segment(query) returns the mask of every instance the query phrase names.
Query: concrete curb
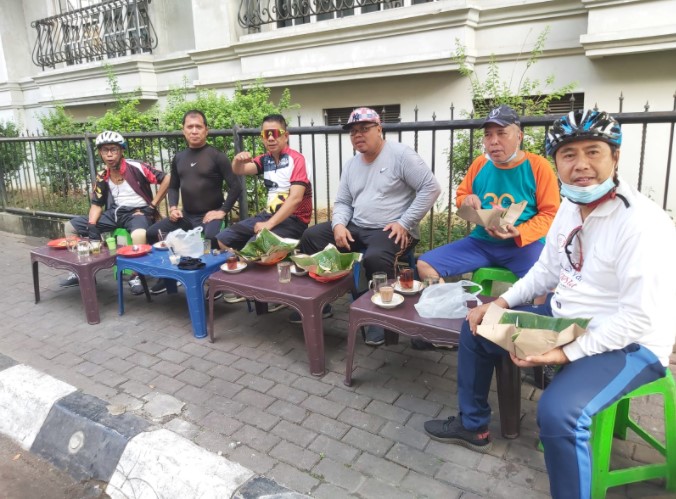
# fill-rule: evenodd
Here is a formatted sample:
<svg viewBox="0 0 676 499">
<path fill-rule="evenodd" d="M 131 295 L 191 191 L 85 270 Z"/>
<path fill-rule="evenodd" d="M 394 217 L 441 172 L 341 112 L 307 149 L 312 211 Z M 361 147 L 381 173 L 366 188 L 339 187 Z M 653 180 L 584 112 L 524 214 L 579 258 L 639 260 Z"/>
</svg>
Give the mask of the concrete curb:
<svg viewBox="0 0 676 499">
<path fill-rule="evenodd" d="M 128 414 L 112 415 L 105 401 L 83 393 L 72 386 L 0 354 L 0 432 L 16 442 L 23 448 L 42 457 L 78 480 L 95 480 L 106 483 L 105 491 L 113 498 L 184 498 L 188 497 L 250 499 L 262 497 L 271 498 L 299 499 L 308 497 L 280 486 L 273 480 L 257 475 L 250 470 L 202 448 L 176 433 L 157 427 L 140 417 Z"/>
</svg>

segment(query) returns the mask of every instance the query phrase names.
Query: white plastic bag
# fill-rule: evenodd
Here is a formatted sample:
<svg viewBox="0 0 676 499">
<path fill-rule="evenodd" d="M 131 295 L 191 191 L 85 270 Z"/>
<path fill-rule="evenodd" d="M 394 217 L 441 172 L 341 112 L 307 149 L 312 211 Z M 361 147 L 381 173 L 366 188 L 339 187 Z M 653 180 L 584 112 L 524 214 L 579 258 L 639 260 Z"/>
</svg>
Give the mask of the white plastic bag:
<svg viewBox="0 0 676 499">
<path fill-rule="evenodd" d="M 418 303 L 414 305 L 420 316 L 426 318 L 446 318 L 450 319 L 461 318 L 465 318 L 468 312 L 467 301 L 476 301 L 478 306 L 481 303 L 477 296 L 481 290 L 481 286 L 471 281 L 464 280 L 457 282 L 432 285 L 424 289 Z M 480 288 L 474 293 L 468 292 L 465 288 L 474 286 Z"/>
<path fill-rule="evenodd" d="M 169 233 L 165 240 L 167 246 L 171 248 L 176 255 L 183 257 L 199 258 L 203 255 L 204 247 L 201 236 L 203 228 L 202 227 L 198 227 L 186 232 L 182 229 L 178 229 Z"/>
</svg>

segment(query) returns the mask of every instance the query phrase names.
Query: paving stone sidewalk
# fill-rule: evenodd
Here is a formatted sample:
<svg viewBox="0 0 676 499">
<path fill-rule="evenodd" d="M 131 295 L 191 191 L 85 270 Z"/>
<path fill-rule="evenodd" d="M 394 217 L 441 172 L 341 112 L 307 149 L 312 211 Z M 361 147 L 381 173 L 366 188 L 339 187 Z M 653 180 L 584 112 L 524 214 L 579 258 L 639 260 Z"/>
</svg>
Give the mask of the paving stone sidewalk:
<svg viewBox="0 0 676 499">
<path fill-rule="evenodd" d="M 34 304 L 29 250 L 46 240 L 0 232 L 0 255 L 4 292 L 0 296 L 0 352 L 110 403 L 118 411 L 137 415 L 296 491 L 318 498 L 358 497 L 363 498 L 547 498 L 549 484 L 542 454 L 536 450 L 537 429 L 534 412 L 541 392 L 526 382 L 522 385 L 522 435 L 516 440 L 501 439 L 497 414 L 490 428 L 495 440 L 492 451 L 486 455 L 431 440 L 424 432 L 423 423 L 432 417 L 445 417 L 457 411 L 455 387 L 457 353 L 442 351 L 421 352 L 410 349 L 406 338 L 397 346 L 373 348 L 357 343 L 353 387 L 343 386 L 349 300 L 347 296 L 335 303 L 333 317 L 325 321 L 326 375 L 320 378 L 310 376 L 301 327 L 287 323 L 288 309 L 258 317 L 243 304 L 216 303 L 216 342 L 193 338 L 184 294 L 155 296 L 149 305 L 143 296 L 133 297 L 125 285 L 125 315 L 118 317 L 115 279 L 108 269 L 97 274 L 101 324 L 87 325 L 78 288 L 60 289 L 57 283 L 66 273 L 40 264 L 41 303 Z M 657 462 L 657 453 L 634 438 L 615 446 L 614 462 Z M 658 481 L 611 489 L 608 498 L 667 498 Z M 656 400 L 632 405 L 641 421 L 663 431 Z M 490 401 L 497 411 L 497 397 L 493 388 Z M 676 373 L 676 354 L 670 367 Z"/>
</svg>

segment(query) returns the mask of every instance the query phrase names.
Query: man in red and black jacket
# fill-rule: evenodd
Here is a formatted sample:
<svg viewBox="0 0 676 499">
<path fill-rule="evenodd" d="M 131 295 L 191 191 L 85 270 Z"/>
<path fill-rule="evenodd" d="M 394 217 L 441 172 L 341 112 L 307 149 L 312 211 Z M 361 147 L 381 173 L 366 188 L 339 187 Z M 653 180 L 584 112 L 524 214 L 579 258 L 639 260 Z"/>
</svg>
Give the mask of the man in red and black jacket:
<svg viewBox="0 0 676 499">
<path fill-rule="evenodd" d="M 95 144 L 106 168 L 98 173 L 91 198 L 91 204 L 88 216 L 77 216 L 65 224 L 65 233 L 99 240 L 101 232 L 111 232 L 118 228 L 123 228 L 130 232 L 134 244 L 146 244 L 146 230 L 155 220 L 158 204 L 164 197 L 168 189 L 170 176 L 145 163 L 123 157 L 126 143 L 122 135 L 113 131 L 105 131 L 97 136 Z M 141 294 L 143 290 L 138 277 L 129 281 L 133 294 Z M 60 284 L 63 288 L 78 285 L 78 277 L 72 274 Z M 150 184 L 160 184 L 154 195 Z"/>
</svg>

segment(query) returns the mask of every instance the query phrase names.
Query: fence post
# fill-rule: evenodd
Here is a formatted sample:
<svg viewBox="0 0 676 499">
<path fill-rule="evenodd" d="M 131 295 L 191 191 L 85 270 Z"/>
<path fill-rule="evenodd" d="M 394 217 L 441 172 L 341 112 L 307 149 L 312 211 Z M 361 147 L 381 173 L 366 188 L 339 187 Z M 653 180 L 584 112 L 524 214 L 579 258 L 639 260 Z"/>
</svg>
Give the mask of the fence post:
<svg viewBox="0 0 676 499">
<path fill-rule="evenodd" d="M 242 191 L 240 195 L 239 203 L 240 207 L 240 221 L 248 218 L 247 186 L 246 181 L 246 176 L 241 176 L 240 181 L 242 185 Z M 238 130 L 238 126 L 235 124 L 233 124 L 233 143 L 235 150 L 235 155 L 236 155 L 243 150 L 243 138 L 239 135 Z M 234 156 L 233 159 L 234 162 Z"/>
<path fill-rule="evenodd" d="M 87 152 L 88 162 L 89 160 L 90 180 L 91 180 L 90 184 L 94 185 L 96 181 L 96 167 L 95 158 L 90 139 L 89 141 L 86 134 L 83 137 L 83 138 Z"/>
</svg>

